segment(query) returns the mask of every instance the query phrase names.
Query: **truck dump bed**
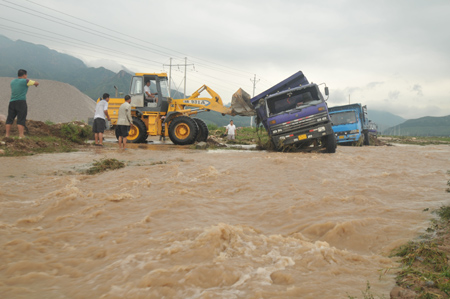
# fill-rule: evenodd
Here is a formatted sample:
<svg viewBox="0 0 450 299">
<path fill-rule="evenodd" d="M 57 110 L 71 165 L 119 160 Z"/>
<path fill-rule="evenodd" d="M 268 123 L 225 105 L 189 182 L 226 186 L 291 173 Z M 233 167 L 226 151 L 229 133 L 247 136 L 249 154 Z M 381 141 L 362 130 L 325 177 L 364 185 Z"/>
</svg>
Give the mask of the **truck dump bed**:
<svg viewBox="0 0 450 299">
<path fill-rule="evenodd" d="M 270 88 L 256 96 L 251 99 L 250 100 L 253 106 L 256 106 L 259 100 L 271 94 L 293 88 L 309 84 L 308 80 L 307 79 L 304 75 L 302 71 L 300 71 L 282 81 Z"/>
</svg>

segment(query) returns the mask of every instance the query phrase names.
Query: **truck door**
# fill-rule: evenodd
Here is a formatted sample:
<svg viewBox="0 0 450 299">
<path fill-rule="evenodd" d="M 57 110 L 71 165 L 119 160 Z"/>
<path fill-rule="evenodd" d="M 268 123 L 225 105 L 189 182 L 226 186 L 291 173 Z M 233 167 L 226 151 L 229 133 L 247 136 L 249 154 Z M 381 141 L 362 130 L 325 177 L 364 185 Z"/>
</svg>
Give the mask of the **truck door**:
<svg viewBox="0 0 450 299">
<path fill-rule="evenodd" d="M 131 102 L 131 106 L 136 107 L 144 107 L 144 102 L 143 81 L 143 77 L 138 76 L 134 76 L 131 83 L 130 90 Z"/>
</svg>

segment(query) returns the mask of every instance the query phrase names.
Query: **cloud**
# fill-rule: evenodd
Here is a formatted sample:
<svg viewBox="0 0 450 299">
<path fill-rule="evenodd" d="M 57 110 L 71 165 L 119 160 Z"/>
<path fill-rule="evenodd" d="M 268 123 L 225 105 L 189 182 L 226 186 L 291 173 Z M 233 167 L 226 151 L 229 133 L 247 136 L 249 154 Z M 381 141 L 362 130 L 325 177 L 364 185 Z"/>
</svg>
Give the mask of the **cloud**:
<svg viewBox="0 0 450 299">
<path fill-rule="evenodd" d="M 399 100 L 400 92 L 401 91 L 396 90 L 395 91 L 391 91 L 388 93 L 388 97 L 383 101 L 390 102 L 395 102 L 398 98 Z"/>
<path fill-rule="evenodd" d="M 379 86 L 384 84 L 384 82 L 371 82 L 367 84 L 366 87 L 368 89 L 373 89 Z"/>
<path fill-rule="evenodd" d="M 422 87 L 418 84 L 416 84 L 412 87 L 412 91 L 417 92 L 415 93 L 419 96 L 423 96 Z"/>
</svg>

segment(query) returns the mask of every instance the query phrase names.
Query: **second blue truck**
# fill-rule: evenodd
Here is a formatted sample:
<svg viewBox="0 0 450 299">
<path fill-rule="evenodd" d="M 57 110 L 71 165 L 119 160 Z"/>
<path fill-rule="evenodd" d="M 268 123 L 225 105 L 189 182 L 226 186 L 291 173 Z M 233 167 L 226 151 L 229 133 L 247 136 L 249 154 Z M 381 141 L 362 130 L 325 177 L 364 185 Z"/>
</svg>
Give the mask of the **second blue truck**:
<svg viewBox="0 0 450 299">
<path fill-rule="evenodd" d="M 370 145 L 370 140 L 369 133 L 370 125 L 367 112 L 367 107 L 358 103 L 345 105 L 332 107 L 329 108 L 329 112 L 332 122 L 333 129 L 336 135 L 337 143 L 342 144 L 363 145 Z"/>
</svg>

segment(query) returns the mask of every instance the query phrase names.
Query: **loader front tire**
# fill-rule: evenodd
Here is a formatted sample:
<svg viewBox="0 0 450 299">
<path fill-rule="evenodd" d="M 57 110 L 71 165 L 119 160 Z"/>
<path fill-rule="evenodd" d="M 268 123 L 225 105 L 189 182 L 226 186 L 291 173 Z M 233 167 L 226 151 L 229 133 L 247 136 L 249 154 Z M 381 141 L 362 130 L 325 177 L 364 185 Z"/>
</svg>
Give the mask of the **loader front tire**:
<svg viewBox="0 0 450 299">
<path fill-rule="evenodd" d="M 179 116 L 172 120 L 169 126 L 169 136 L 172 142 L 177 145 L 182 145 L 193 144 L 196 140 L 199 130 L 196 121 L 189 117 L 185 116 Z"/>
<path fill-rule="evenodd" d="M 197 118 L 193 118 L 197 125 L 199 130 L 197 136 L 196 141 L 199 142 L 206 142 L 209 134 L 208 128 L 206 124 L 203 120 Z"/>
<path fill-rule="evenodd" d="M 133 126 L 130 127 L 129 135 L 127 138 L 128 141 L 134 143 L 141 143 L 145 142 L 148 136 L 147 131 L 147 129 L 145 123 L 140 119 L 136 117 L 133 117 Z"/>
</svg>

